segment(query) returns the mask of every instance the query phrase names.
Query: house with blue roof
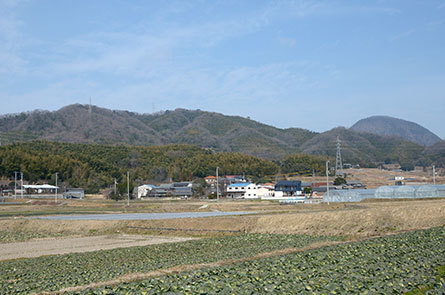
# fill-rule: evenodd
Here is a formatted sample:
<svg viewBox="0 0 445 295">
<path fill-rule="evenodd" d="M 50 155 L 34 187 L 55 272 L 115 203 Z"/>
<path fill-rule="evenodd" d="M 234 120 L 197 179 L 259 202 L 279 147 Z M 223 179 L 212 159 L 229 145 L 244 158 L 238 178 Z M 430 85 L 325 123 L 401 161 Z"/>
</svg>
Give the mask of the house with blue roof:
<svg viewBox="0 0 445 295">
<path fill-rule="evenodd" d="M 297 196 L 302 194 L 302 190 L 301 181 L 293 181 L 284 180 L 277 182 L 275 185 L 275 191 L 278 192 L 282 192 L 284 197 L 292 197 Z"/>
<path fill-rule="evenodd" d="M 240 183 L 234 183 L 227 186 L 226 193 L 228 198 L 235 198 L 254 199 L 259 198 L 258 191 L 259 187 L 256 184 L 248 182 L 244 182 Z"/>
</svg>

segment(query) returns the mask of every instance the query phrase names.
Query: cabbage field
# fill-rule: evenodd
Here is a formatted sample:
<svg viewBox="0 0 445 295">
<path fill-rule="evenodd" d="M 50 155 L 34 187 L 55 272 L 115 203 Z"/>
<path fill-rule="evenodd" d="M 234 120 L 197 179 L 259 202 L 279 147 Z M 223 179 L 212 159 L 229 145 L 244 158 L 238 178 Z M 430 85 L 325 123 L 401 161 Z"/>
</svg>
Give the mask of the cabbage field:
<svg viewBox="0 0 445 295">
<path fill-rule="evenodd" d="M 443 267 L 445 263 L 445 229 L 443 227 L 358 242 L 326 247 L 285 255 L 245 262 L 233 265 L 158 277 L 150 279 L 75 293 L 76 294 L 158 294 L 165 293 L 174 294 L 178 293 L 185 294 L 263 294 L 267 293 L 282 294 L 398 294 L 420 288 L 428 294 L 445 294 L 444 275 Z"/>
<path fill-rule="evenodd" d="M 99 251 L 83 253 L 75 253 L 34 258 L 0 261 L 0 294 L 25 294 L 42 291 L 55 291 L 66 287 L 82 285 L 90 283 L 109 280 L 129 273 L 140 272 L 146 272 L 186 264 L 208 263 L 223 260 L 247 257 L 260 253 L 291 247 L 298 248 L 306 246 L 315 242 L 339 239 L 334 237 L 316 237 L 304 235 L 243 234 L 239 235 L 204 239 L 177 243 L 173 243 Z"/>
<path fill-rule="evenodd" d="M 283 255 L 244 261 L 211 268 L 202 268 L 197 270 L 161 276 L 94 289 L 86 289 L 72 294 L 215 294 L 265 294 L 398 294 L 419 288 L 430 294 L 444 294 L 445 236 L 445 228 L 441 227 L 372 239 L 329 246 Z M 180 265 L 208 263 L 231 259 L 250 257 L 258 254 L 286 248 L 300 248 L 317 242 L 339 240 L 334 237 L 315 237 L 304 235 L 243 234 L 238 235 L 189 241 L 185 242 L 108 250 L 84 253 L 76 253 L 35 258 L 0 261 L 0 294 L 27 294 L 44 291 L 56 291 L 67 287 L 84 285 L 95 282 L 107 281 L 131 273 L 143 273 Z"/>
</svg>

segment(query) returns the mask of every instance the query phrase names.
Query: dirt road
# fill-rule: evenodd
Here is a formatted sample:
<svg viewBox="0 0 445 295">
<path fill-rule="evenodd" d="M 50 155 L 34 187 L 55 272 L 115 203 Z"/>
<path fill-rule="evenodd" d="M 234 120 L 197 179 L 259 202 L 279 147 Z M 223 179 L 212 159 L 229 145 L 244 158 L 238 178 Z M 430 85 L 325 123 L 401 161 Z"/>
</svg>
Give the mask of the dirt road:
<svg viewBox="0 0 445 295">
<path fill-rule="evenodd" d="M 139 246 L 143 246 L 155 244 L 178 242 L 189 240 L 193 238 L 175 237 L 166 237 L 137 235 L 114 235 L 110 236 L 79 237 L 58 239 L 44 239 L 24 242 L 0 244 L 0 260 L 36 257 L 47 255 L 62 254 L 78 252 L 85 252 L 117 248 Z"/>
</svg>

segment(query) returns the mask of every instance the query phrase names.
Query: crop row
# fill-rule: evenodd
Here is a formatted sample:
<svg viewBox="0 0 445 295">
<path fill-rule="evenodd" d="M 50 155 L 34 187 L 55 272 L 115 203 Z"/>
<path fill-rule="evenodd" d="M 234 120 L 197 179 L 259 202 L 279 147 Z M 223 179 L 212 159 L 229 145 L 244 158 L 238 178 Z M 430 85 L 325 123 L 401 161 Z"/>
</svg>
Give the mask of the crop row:
<svg viewBox="0 0 445 295">
<path fill-rule="evenodd" d="M 302 247 L 318 241 L 331 240 L 335 238 L 321 237 L 315 237 L 303 235 L 243 234 L 241 235 L 195 240 L 185 242 L 106 250 L 84 253 L 76 253 L 35 258 L 4 261 L 0 262 L 0 294 L 23 294 L 42 291 L 52 291 L 67 287 L 80 285 L 112 279 L 132 272 L 145 272 L 179 265 L 212 262 L 228 259 L 247 257 L 260 253 L 290 247 Z"/>
<path fill-rule="evenodd" d="M 267 293 L 288 294 L 398 294 L 426 286 L 431 294 L 445 294 L 444 277 L 439 277 L 439 271 L 445 263 L 444 227 L 364 241 L 321 248 L 303 252 L 250 261 L 229 266 L 204 269 L 197 271 L 163 276 L 136 282 L 126 283 L 116 286 L 84 291 L 76 294 L 158 294 L 163 293 L 178 294 L 263 294 Z"/>
</svg>

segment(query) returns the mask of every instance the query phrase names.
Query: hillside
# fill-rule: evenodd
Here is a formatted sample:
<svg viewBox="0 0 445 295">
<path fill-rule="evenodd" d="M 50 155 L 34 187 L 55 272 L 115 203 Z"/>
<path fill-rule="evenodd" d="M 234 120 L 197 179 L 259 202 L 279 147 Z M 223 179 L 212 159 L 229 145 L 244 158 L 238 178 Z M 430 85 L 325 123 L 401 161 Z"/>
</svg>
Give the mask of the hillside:
<svg viewBox="0 0 445 295">
<path fill-rule="evenodd" d="M 3 143 L 9 143 L 26 139 L 40 139 L 63 142 L 84 143 L 147 145 L 182 144 L 194 144 L 204 148 L 210 148 L 216 151 L 238 152 L 273 159 L 278 159 L 288 154 L 297 152 L 300 145 L 307 140 L 313 137 L 316 133 L 303 129 L 297 128 L 281 129 L 270 126 L 248 119 L 236 116 L 226 116 L 221 114 L 196 110 L 189 110 L 179 109 L 156 114 L 139 114 L 126 111 L 116 111 L 93 106 L 90 114 L 87 106 L 78 104 L 65 107 L 53 112 L 45 111 L 37 111 L 0 117 L 0 125 L 1 139 Z"/>
<path fill-rule="evenodd" d="M 350 129 L 340 127 L 321 133 L 312 132 L 301 128 L 281 129 L 238 116 L 227 116 L 222 114 L 197 110 L 178 109 L 154 114 L 141 114 L 125 111 L 117 111 L 93 106 L 90 113 L 88 105 L 70 105 L 53 112 L 45 111 L 36 111 L 25 113 L 0 116 L 0 140 L 2 144 L 35 140 L 75 143 L 90 143 L 112 145 L 159 146 L 173 144 L 190 144 L 216 152 L 237 152 L 278 161 L 290 155 L 299 153 L 335 156 L 335 141 L 338 135 L 342 141 L 342 152 L 344 163 L 358 163 L 365 166 L 374 166 L 379 163 L 386 162 L 425 165 L 431 164 L 431 160 L 439 160 L 440 156 L 435 156 L 436 150 L 432 149 L 426 152 L 425 147 L 406 140 L 399 136 L 378 135 L 368 132 L 357 132 L 361 123 Z"/>
<path fill-rule="evenodd" d="M 353 125 L 350 129 L 356 131 L 369 133 L 384 136 L 397 136 L 409 141 L 426 146 L 432 145 L 441 140 L 439 137 L 427 129 L 416 123 L 408 121 L 387 116 L 373 116 L 371 117 L 360 120 Z"/>
<path fill-rule="evenodd" d="M 389 162 L 397 162 L 399 163 L 412 162 L 417 164 L 422 158 L 421 154 L 424 149 L 424 147 L 399 138 L 380 136 L 368 133 L 359 133 L 343 127 L 338 127 L 317 135 L 310 139 L 301 146 L 303 153 L 311 154 L 326 155 L 334 158 L 336 154 L 336 140 L 338 135 L 341 141 L 343 163 L 358 163 L 363 166 L 372 166 L 376 163 Z"/>
<path fill-rule="evenodd" d="M 425 149 L 425 153 L 432 161 L 434 163 L 439 167 L 445 167 L 445 140 L 443 140 L 438 142 L 433 145 L 428 147 Z"/>
</svg>

